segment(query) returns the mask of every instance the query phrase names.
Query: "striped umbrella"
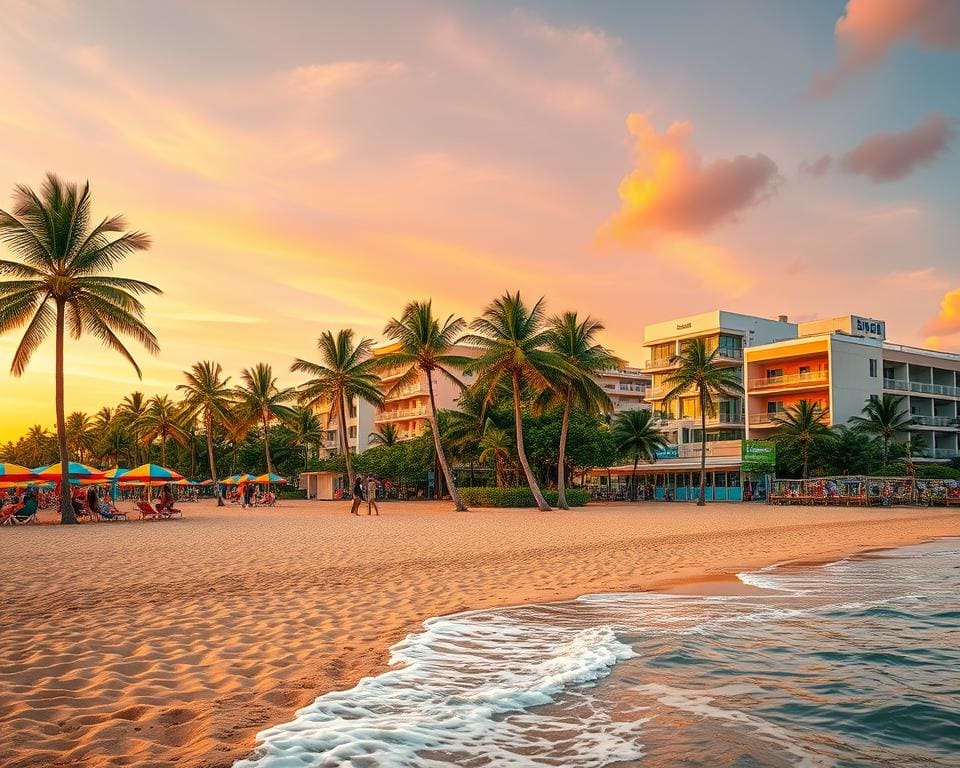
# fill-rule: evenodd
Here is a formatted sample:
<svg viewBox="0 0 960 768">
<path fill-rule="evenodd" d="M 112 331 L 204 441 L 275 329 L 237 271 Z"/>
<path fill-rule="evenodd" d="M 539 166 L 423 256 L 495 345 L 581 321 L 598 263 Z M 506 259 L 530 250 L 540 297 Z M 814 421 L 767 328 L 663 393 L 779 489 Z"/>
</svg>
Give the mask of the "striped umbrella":
<svg viewBox="0 0 960 768">
<path fill-rule="evenodd" d="M 131 470 L 124 468 L 116 467 L 110 470 L 109 470 L 104 473 L 107 478 L 115 481 L 127 474 Z"/>
<path fill-rule="evenodd" d="M 277 484 L 285 484 L 289 481 L 282 477 L 272 473 L 267 473 L 255 478 L 254 482 L 260 483 Z"/>
<path fill-rule="evenodd" d="M 68 480 L 105 480 L 106 476 L 102 471 L 92 467 L 75 462 L 68 462 Z M 41 479 L 58 481 L 62 479 L 61 468 L 61 463 L 57 463 L 33 471 Z"/>
<path fill-rule="evenodd" d="M 140 482 L 155 485 L 160 485 L 179 481 L 184 479 L 182 475 L 172 470 L 153 464 L 145 464 L 130 470 L 122 476 L 122 482 Z"/>
<path fill-rule="evenodd" d="M 245 473 L 232 476 L 223 481 L 223 484 L 228 485 L 237 485 L 246 482 L 254 482 L 258 479 L 250 474 Z"/>
<path fill-rule="evenodd" d="M 32 469 L 15 464 L 6 463 L 0 463 L 0 481 L 5 482 L 26 482 L 38 480 Z"/>
</svg>

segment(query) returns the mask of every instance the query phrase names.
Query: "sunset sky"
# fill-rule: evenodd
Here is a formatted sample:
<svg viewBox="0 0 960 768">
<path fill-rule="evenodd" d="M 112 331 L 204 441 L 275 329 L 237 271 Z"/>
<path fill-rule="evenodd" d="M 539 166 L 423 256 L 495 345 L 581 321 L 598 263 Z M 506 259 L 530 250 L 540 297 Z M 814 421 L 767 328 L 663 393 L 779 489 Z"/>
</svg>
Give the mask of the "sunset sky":
<svg viewBox="0 0 960 768">
<path fill-rule="evenodd" d="M 123 360 L 88 338 L 67 347 L 67 410 L 95 410 L 133 391 L 172 392 L 186 367 L 200 359 L 218 359 L 231 375 L 260 360 L 271 362 L 289 385 L 299 380 L 287 371 L 294 356 L 311 358 L 320 331 L 348 326 L 374 338 L 410 298 L 432 297 L 437 310 L 471 317 L 506 288 L 547 299 L 549 310 L 576 309 L 606 322 L 605 343 L 633 363 L 641 363 L 643 324 L 715 308 L 801 320 L 852 313 L 885 319 L 890 340 L 960 352 L 960 122 L 960 3 L 943 0 L 819 2 L 625 2 L 461 3 L 403 2 L 0 2 L 0 208 L 9 208 L 15 183 L 39 186 L 46 171 L 93 185 L 95 216 L 122 213 L 153 238 L 153 248 L 126 261 L 117 273 L 154 282 L 166 293 L 148 301 L 148 320 L 163 348 L 156 358 L 138 350 L 143 382 Z M 52 338 L 22 378 L 0 377 L 0 440 L 16 437 L 32 423 L 54 424 Z M 19 335 L 0 336 L 0 360 L 7 369 Z"/>
</svg>

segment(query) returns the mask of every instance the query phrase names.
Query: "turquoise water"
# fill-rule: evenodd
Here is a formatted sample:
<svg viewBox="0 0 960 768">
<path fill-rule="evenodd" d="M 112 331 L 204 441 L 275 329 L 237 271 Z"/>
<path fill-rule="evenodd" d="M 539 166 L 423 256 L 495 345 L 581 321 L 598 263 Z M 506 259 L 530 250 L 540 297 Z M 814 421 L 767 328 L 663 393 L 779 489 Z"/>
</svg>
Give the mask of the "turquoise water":
<svg viewBox="0 0 960 768">
<path fill-rule="evenodd" d="M 425 767 L 651 766 L 756 767 L 960 766 L 960 539 L 951 539 L 814 566 L 785 566 L 740 575 L 741 580 L 765 591 L 743 596 L 705 597 L 647 593 L 592 595 L 567 603 L 468 613 L 436 619 L 392 649 L 395 668 L 348 691 L 326 694 L 299 713 L 296 720 L 262 732 L 259 754 L 237 767 Z"/>
</svg>

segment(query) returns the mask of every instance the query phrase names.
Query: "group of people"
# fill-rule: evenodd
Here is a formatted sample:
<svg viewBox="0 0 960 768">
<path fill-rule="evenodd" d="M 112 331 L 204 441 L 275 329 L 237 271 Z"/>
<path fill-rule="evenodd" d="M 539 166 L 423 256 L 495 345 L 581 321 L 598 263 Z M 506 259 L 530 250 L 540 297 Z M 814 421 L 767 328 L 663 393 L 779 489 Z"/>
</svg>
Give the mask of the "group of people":
<svg viewBox="0 0 960 768">
<path fill-rule="evenodd" d="M 377 486 L 377 479 L 372 475 L 357 475 L 354 482 L 353 489 L 353 501 L 351 509 L 351 515 L 359 515 L 359 509 L 363 501 L 367 501 L 367 514 L 370 515 L 374 511 L 379 517 L 379 509 L 376 502 Z"/>
<path fill-rule="evenodd" d="M 274 493 L 268 489 L 264 491 L 258 491 L 256 484 L 248 482 L 244 482 L 229 497 L 231 503 L 240 503 L 242 507 L 273 506 L 276 502 L 276 497 Z"/>
<path fill-rule="evenodd" d="M 24 524 L 36 519 L 38 511 L 38 501 L 36 489 L 28 487 L 19 496 L 14 489 L 0 497 L 0 524 Z"/>
<path fill-rule="evenodd" d="M 102 497 L 96 486 L 90 485 L 86 489 L 77 488 L 72 495 L 71 502 L 77 519 L 88 517 L 93 520 L 100 518 L 108 520 L 121 519 L 126 519 L 126 515 L 118 511 L 112 498 L 106 492 Z"/>
</svg>

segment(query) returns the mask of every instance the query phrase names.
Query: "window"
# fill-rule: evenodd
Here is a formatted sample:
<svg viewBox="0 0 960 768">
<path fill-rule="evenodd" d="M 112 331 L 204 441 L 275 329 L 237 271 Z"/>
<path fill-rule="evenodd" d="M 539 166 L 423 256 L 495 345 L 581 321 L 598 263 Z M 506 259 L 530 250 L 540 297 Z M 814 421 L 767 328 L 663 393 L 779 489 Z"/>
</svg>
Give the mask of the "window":
<svg viewBox="0 0 960 768">
<path fill-rule="evenodd" d="M 773 414 L 782 413 L 784 410 L 784 405 L 782 401 L 769 401 L 767 404 L 767 414 Z"/>
<path fill-rule="evenodd" d="M 811 367 L 809 366 L 800 366 L 799 369 L 799 374 L 802 376 L 811 372 Z"/>
<path fill-rule="evenodd" d="M 783 368 L 778 368 L 776 369 L 768 369 L 766 372 L 766 378 L 769 379 L 779 378 L 783 376 Z"/>
<path fill-rule="evenodd" d="M 878 372 L 878 363 L 877 359 L 871 358 L 869 361 L 869 376 L 872 378 L 877 378 Z"/>
</svg>

